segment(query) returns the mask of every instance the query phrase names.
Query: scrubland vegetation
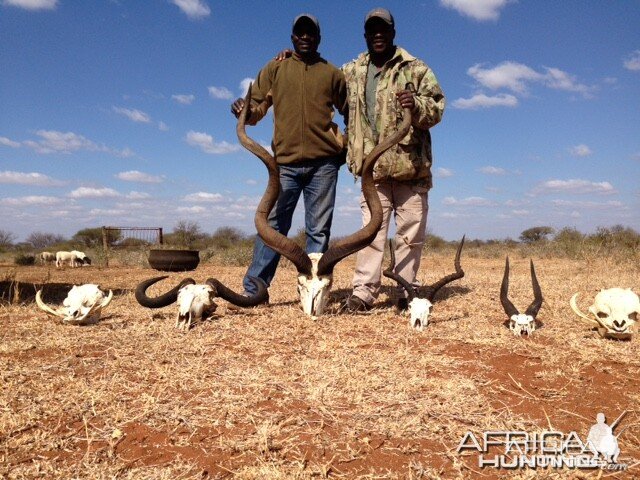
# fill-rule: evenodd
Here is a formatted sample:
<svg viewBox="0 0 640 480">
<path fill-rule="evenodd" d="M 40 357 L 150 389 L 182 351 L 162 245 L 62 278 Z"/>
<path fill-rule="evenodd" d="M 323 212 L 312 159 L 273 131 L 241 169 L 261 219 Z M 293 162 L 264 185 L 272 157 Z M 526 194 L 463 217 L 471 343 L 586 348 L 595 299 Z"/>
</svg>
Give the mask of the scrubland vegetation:
<svg viewBox="0 0 640 480">
<path fill-rule="evenodd" d="M 506 254 L 527 257 L 554 257 L 585 261 L 597 256 L 615 257 L 624 260 L 638 261 L 640 257 L 640 233 L 631 228 L 619 225 L 609 227 L 598 227 L 594 233 L 583 233 L 572 227 L 566 227 L 558 230 L 545 226 L 533 227 L 523 231 L 518 238 L 480 240 L 467 237 L 465 245 L 465 255 L 483 258 L 501 257 Z M 110 237 L 109 257 L 121 265 L 146 266 L 146 258 L 149 248 L 171 248 L 200 250 L 201 261 L 231 266 L 248 265 L 251 259 L 254 237 L 232 227 L 222 227 L 211 233 L 204 233 L 197 222 L 179 221 L 170 233 L 164 235 L 163 246 L 154 245 L 143 239 Z M 0 262 L 25 266 L 36 264 L 39 251 L 83 250 L 98 264 L 104 264 L 106 253 L 103 248 L 102 229 L 98 227 L 80 230 L 69 239 L 54 233 L 35 232 L 29 235 L 24 242 L 14 242 L 15 236 L 10 231 L 0 230 Z M 448 241 L 437 235 L 429 233 L 425 248 L 425 253 L 455 249 L 459 239 Z M 303 230 L 299 230 L 293 238 L 304 247 L 305 238 Z"/>
</svg>

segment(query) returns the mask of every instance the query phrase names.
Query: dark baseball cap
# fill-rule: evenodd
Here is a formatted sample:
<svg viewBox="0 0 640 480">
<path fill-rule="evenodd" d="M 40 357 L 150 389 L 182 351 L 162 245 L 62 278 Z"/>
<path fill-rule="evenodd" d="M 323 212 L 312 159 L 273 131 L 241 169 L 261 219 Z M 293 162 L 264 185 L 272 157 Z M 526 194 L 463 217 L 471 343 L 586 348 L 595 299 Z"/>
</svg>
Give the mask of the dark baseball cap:
<svg viewBox="0 0 640 480">
<path fill-rule="evenodd" d="M 308 13 L 304 13 L 295 17 L 292 28 L 295 28 L 298 22 L 304 18 L 309 19 L 312 23 L 317 29 L 318 33 L 320 33 L 320 27 L 318 19 L 315 16 Z"/>
<path fill-rule="evenodd" d="M 393 27 L 394 25 L 394 19 L 390 11 L 384 8 L 379 7 L 375 8 L 368 13 L 365 18 L 365 24 L 373 18 L 379 18 L 386 22 L 389 25 Z"/>
</svg>

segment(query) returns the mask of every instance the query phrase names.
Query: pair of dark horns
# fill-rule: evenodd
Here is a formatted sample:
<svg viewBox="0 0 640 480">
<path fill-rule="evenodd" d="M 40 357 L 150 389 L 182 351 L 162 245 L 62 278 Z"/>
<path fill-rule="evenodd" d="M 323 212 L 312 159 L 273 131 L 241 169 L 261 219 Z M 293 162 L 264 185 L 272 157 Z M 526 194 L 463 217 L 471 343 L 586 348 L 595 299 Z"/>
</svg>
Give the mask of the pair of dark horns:
<svg viewBox="0 0 640 480">
<path fill-rule="evenodd" d="M 509 278 L 509 259 L 507 255 L 506 260 L 505 269 L 500 292 L 500 300 L 505 312 L 509 317 L 520 314 L 520 313 L 508 298 Z M 525 312 L 525 314 L 535 318 L 537 315 L 543 301 L 542 292 L 535 273 L 534 263 L 530 259 L 530 268 L 534 295 L 534 299 Z"/>
<path fill-rule="evenodd" d="M 207 279 L 205 283 L 211 286 L 215 290 L 215 295 L 237 306 L 244 307 L 250 307 L 258 305 L 266 301 L 268 297 L 267 287 L 264 281 L 256 277 L 249 277 L 250 281 L 256 286 L 257 290 L 256 294 L 249 296 L 244 296 L 233 291 L 214 278 Z M 168 277 L 167 275 L 146 279 L 138 285 L 135 290 L 135 297 L 139 304 L 148 308 L 161 308 L 176 303 L 179 290 L 183 287 L 190 284 L 196 284 L 195 280 L 191 278 L 184 279 L 177 285 L 167 292 L 156 297 L 150 297 L 146 294 L 146 290 L 152 285 Z"/>
<path fill-rule="evenodd" d="M 464 276 L 464 272 L 461 267 L 460 262 L 460 257 L 466 236 L 463 236 L 458 246 L 454 260 L 455 272 L 445 276 L 436 282 L 428 286 L 424 287 L 426 292 L 424 297 L 420 297 L 419 292 L 406 280 L 396 273 L 394 271 L 396 263 L 395 254 L 395 243 L 392 239 L 388 240 L 391 260 L 388 268 L 383 271 L 383 275 L 394 280 L 404 288 L 407 293 L 407 299 L 410 303 L 415 297 L 425 298 L 433 303 L 436 293 L 445 285 Z"/>
</svg>

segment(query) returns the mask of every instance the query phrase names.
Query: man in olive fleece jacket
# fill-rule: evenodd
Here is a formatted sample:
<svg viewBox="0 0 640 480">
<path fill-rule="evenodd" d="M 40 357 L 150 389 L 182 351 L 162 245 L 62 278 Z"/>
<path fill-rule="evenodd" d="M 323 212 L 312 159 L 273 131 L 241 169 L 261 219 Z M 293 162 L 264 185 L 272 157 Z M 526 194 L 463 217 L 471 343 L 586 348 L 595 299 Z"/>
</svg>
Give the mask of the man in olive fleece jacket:
<svg viewBox="0 0 640 480">
<path fill-rule="evenodd" d="M 291 226 L 293 214 L 301 192 L 304 199 L 305 209 L 306 253 L 324 253 L 328 246 L 334 207 L 338 170 L 344 162 L 342 137 L 337 125 L 333 122 L 334 108 L 344 115 L 347 107 L 347 92 L 344 76 L 340 70 L 322 58 L 317 51 L 320 40 L 320 27 L 316 18 L 308 13 L 295 18 L 291 38 L 296 53 L 284 61 L 271 61 L 259 73 L 252 90 L 248 124 L 254 125 L 265 116 L 272 104 L 274 109 L 274 131 L 272 147 L 279 169 L 281 191 L 276 204 L 269 215 L 269 222 L 280 233 L 287 235 Z M 252 262 L 245 276 L 243 284 L 246 294 L 255 294 L 255 287 L 247 278 L 256 275 L 270 285 L 281 257 L 258 237 L 255 242 Z M 245 102 L 240 97 L 232 104 L 231 111 L 238 118 Z"/>
</svg>

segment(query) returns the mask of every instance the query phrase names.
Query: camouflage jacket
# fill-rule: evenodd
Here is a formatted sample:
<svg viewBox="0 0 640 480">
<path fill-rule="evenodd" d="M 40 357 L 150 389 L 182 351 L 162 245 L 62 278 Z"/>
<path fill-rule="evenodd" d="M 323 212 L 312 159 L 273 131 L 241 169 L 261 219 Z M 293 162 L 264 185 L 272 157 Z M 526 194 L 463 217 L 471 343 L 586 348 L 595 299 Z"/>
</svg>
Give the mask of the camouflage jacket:
<svg viewBox="0 0 640 480">
<path fill-rule="evenodd" d="M 376 108 L 377 130 L 380 134 L 380 139 L 387 137 L 400 125 L 402 118 L 402 109 L 396 99 L 395 93 L 404 89 L 408 82 L 412 82 L 416 89 L 415 101 L 416 105 L 412 115 L 412 125 L 406 137 L 380 157 L 374 169 L 374 179 L 378 181 L 388 179 L 403 181 L 410 181 L 428 188 L 432 186 L 431 166 L 432 162 L 431 141 L 429 129 L 441 120 L 445 105 L 444 95 L 432 70 L 422 61 L 414 57 L 402 48 L 397 47 L 395 55 L 384 66 L 376 91 Z M 342 67 L 347 83 L 349 110 L 347 163 L 351 172 L 356 176 L 360 176 L 364 157 L 372 150 L 376 143 L 366 112 L 365 94 L 369 54 L 365 52 L 356 59 L 346 64 Z"/>
</svg>

